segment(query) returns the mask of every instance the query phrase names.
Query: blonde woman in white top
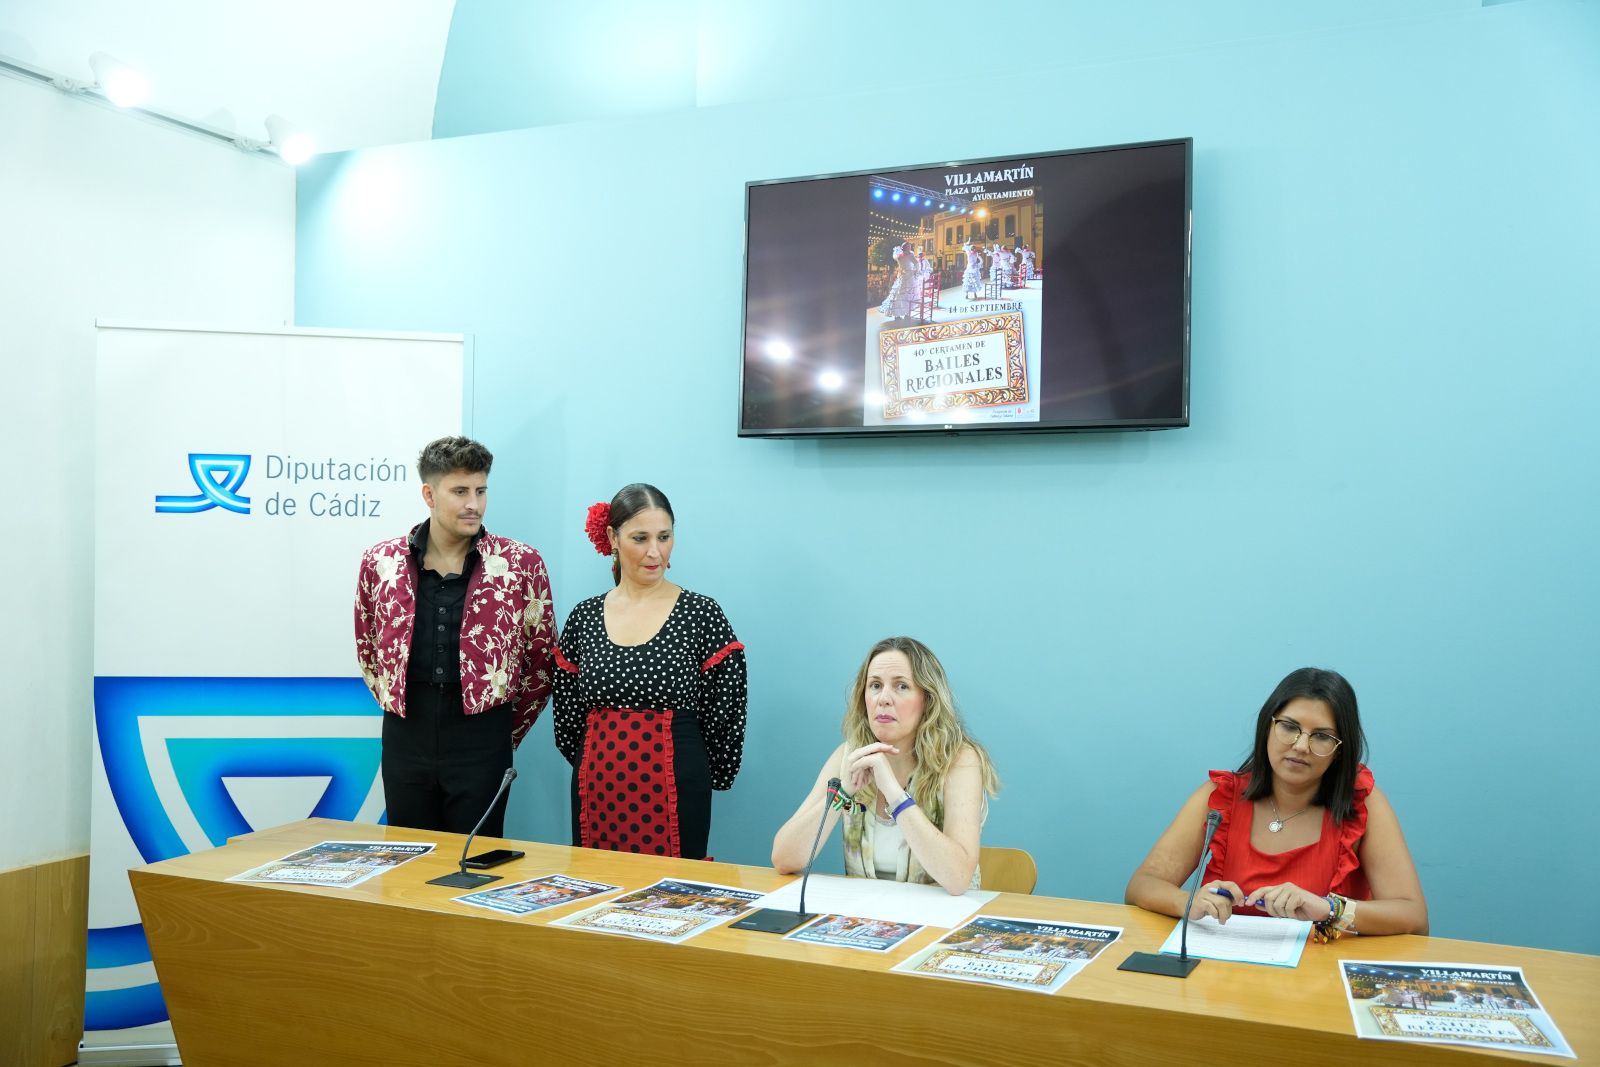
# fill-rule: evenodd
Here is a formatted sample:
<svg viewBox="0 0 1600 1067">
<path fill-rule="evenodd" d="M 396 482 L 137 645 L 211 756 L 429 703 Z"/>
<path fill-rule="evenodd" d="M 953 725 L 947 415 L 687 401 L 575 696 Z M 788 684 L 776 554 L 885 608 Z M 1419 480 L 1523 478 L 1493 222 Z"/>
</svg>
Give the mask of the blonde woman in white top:
<svg viewBox="0 0 1600 1067">
<path fill-rule="evenodd" d="M 837 777 L 849 802 L 844 813 L 846 874 L 936 884 L 955 896 L 977 886 L 980 839 L 988 798 L 997 794 L 1000 782 L 986 750 L 967 732 L 957 710 L 942 666 L 928 647 L 910 637 L 891 637 L 876 643 L 857 672 L 843 724 L 844 742 L 829 755 L 804 801 L 774 837 L 772 864 L 784 874 L 804 869 L 824 809 L 829 807 L 828 781 Z M 836 806 L 826 814 L 825 836 L 841 818 Z"/>
</svg>

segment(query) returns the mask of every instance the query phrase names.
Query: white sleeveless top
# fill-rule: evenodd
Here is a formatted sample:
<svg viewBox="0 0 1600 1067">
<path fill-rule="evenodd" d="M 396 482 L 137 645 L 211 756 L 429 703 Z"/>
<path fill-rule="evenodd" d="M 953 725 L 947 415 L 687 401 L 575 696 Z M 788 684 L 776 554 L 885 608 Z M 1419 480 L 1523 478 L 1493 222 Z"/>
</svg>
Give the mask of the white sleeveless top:
<svg viewBox="0 0 1600 1067">
<path fill-rule="evenodd" d="M 877 878 L 907 882 L 911 852 L 900 827 L 892 821 L 880 820 L 875 813 L 868 813 L 872 843 L 872 859 Z"/>
</svg>

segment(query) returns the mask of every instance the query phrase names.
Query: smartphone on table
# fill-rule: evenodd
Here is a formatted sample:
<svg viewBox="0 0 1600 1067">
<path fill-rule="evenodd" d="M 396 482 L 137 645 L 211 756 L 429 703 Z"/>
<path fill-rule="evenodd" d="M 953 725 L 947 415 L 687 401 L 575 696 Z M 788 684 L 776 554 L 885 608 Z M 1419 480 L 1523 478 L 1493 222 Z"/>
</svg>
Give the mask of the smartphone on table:
<svg viewBox="0 0 1600 1067">
<path fill-rule="evenodd" d="M 488 851 L 467 858 L 463 861 L 463 865 L 468 868 L 479 869 L 491 868 L 525 856 L 525 851 L 500 848 Z"/>
</svg>

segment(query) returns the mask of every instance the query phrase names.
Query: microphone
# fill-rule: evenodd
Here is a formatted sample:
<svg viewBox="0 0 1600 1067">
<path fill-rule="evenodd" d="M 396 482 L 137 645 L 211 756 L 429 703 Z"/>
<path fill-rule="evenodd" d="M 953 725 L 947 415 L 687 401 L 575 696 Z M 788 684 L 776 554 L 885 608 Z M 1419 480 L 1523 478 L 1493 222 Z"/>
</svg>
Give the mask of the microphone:
<svg viewBox="0 0 1600 1067">
<path fill-rule="evenodd" d="M 427 884 L 438 885 L 456 888 L 474 888 L 496 880 L 500 880 L 501 876 L 469 872 L 465 862 L 470 850 L 473 840 L 518 773 L 514 767 L 509 767 L 505 772 L 499 787 L 493 799 L 468 836 L 462 850 L 458 872 L 428 880 Z"/>
<path fill-rule="evenodd" d="M 823 832 L 829 811 L 839 803 L 842 785 L 840 778 L 834 777 L 827 782 L 826 799 L 808 859 L 803 872 L 800 887 L 799 909 L 795 911 L 780 909 L 759 909 L 735 923 L 730 924 L 732 928 L 782 934 L 793 930 L 815 918 L 815 914 L 805 911 L 805 893 L 810 874 L 819 850 Z"/>
<path fill-rule="evenodd" d="M 805 903 L 805 894 L 810 874 L 820 847 L 821 836 L 826 820 L 827 811 L 835 806 L 839 801 L 842 785 L 841 780 L 835 777 L 829 780 L 827 787 L 827 804 L 824 810 L 823 819 L 820 821 L 807 864 L 803 873 L 801 883 L 798 914 L 803 915 L 808 919 L 812 916 L 806 914 Z"/>
<path fill-rule="evenodd" d="M 1205 870 L 1211 859 L 1210 844 L 1222 820 L 1222 812 L 1210 809 L 1207 815 L 1206 832 L 1201 851 L 1201 857 L 1193 875 L 1192 884 L 1181 915 L 1180 954 L 1176 957 L 1156 953 L 1134 952 L 1117 969 L 1122 970 L 1175 977 L 1186 978 L 1201 961 L 1187 957 L 1187 933 L 1190 912 Z"/>
<path fill-rule="evenodd" d="M 1182 927 L 1180 937 L 1180 952 L 1179 959 L 1181 963 L 1188 964 L 1187 947 L 1187 929 L 1190 922 L 1189 916 L 1205 869 L 1209 864 L 1211 856 L 1210 851 L 1211 842 L 1222 818 L 1222 812 L 1210 809 L 1207 816 L 1207 829 L 1201 852 L 1201 859 L 1196 869 L 1189 895 L 1186 901 L 1182 917 Z"/>
</svg>

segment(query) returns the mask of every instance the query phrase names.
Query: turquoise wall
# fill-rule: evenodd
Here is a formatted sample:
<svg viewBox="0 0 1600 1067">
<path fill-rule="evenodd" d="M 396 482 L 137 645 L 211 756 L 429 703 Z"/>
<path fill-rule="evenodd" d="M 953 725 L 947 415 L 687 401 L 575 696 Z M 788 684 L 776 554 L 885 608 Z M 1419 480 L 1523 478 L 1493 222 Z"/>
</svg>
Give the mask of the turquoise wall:
<svg viewBox="0 0 1600 1067">
<path fill-rule="evenodd" d="M 719 598 L 749 648 L 752 715 L 743 775 L 716 803 L 711 850 L 721 859 L 758 863 L 837 736 L 844 690 L 870 641 L 894 631 L 922 636 L 945 660 L 972 728 L 991 748 L 1006 780 L 985 840 L 1032 850 L 1045 894 L 1119 901 L 1128 875 L 1206 769 L 1239 762 L 1259 703 L 1287 670 L 1310 663 L 1345 671 L 1362 697 L 1374 771 L 1402 817 L 1440 935 L 1600 952 L 1600 917 L 1582 899 L 1600 879 L 1592 765 L 1600 740 L 1594 668 L 1600 641 L 1597 499 L 1600 239 L 1600 5 L 1590 0 L 1527 0 L 1509 4 L 1419 3 L 1378 22 L 1372 4 L 1339 5 L 1364 17 L 1186 37 L 1161 28 L 1053 65 L 1037 62 L 1003 102 L 952 103 L 918 114 L 928 88 L 865 78 L 807 80 L 788 50 L 740 75 L 697 56 L 699 106 L 344 154 L 304 167 L 299 187 L 297 310 L 301 325 L 470 332 L 475 342 L 468 425 L 497 452 L 489 527 L 537 544 L 551 564 L 560 614 L 610 581 L 582 533 L 585 506 L 631 480 L 651 480 L 671 494 L 680 520 L 673 578 Z M 1195 137 L 1192 428 L 1161 433 L 925 440 L 740 441 L 735 434 L 745 180 L 1182 136 Z M 568 778 L 544 719 L 521 750 L 508 832 L 536 839 L 565 840 Z M 699 31 L 787 41 L 827 50 L 815 25 L 789 30 L 769 16 Z M 833 71 L 884 47 L 881 35 L 812 65 Z M 373 399 L 426 382 L 375 382 Z M 1017 27 L 1019 50 L 1041 41 Z"/>
</svg>

